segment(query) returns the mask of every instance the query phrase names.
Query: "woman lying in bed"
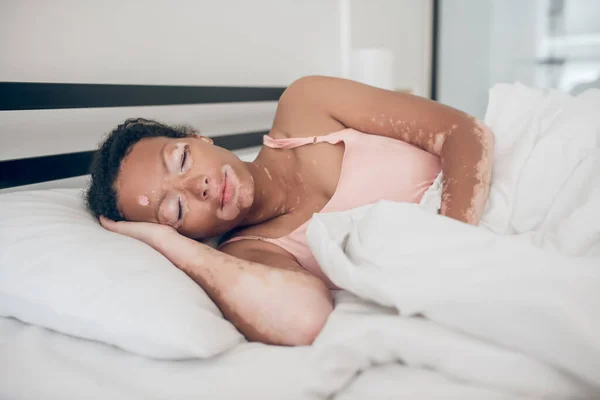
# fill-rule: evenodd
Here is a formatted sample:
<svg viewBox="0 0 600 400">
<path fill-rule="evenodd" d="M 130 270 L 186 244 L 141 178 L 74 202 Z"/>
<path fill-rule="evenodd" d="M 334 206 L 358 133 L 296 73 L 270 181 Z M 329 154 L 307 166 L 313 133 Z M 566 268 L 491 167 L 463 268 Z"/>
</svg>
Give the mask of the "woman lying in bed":
<svg viewBox="0 0 600 400">
<path fill-rule="evenodd" d="M 117 127 L 103 143 L 93 167 L 92 180 L 87 196 L 89 208 L 107 229 L 139 239 L 154 247 L 199 284 L 211 297 L 230 321 L 250 340 L 283 345 L 305 345 L 313 342 L 332 310 L 331 288 L 336 288 L 321 271 L 306 242 L 306 228 L 313 213 L 347 210 L 383 199 L 402 202 L 418 202 L 439 173 L 443 172 L 443 192 L 440 214 L 474 225 L 478 224 L 487 198 L 490 181 L 494 141 L 492 132 L 476 119 L 457 110 L 420 97 L 379 89 L 348 80 L 317 76 L 298 79 L 281 95 L 271 131 L 264 139 L 264 145 L 255 161 L 247 163 L 188 128 L 167 126 L 145 119 L 132 119 Z M 216 250 L 195 240 L 224 235 L 229 238 Z"/>
</svg>

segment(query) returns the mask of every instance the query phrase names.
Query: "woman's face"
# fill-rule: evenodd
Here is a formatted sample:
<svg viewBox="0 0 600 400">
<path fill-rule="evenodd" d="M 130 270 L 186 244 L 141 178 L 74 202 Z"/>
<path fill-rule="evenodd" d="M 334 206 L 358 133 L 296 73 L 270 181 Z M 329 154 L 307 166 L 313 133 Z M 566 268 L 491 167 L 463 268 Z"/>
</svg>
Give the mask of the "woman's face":
<svg viewBox="0 0 600 400">
<path fill-rule="evenodd" d="M 211 139 L 195 136 L 185 138 L 175 138 L 159 137 L 143 139 L 136 143 L 121 164 L 119 175 L 116 184 L 119 210 L 126 220 L 133 221 L 155 222 L 172 226 L 185 236 L 200 239 L 220 235 L 237 226 L 247 214 L 253 202 L 254 192 L 253 179 L 245 164 L 231 152 L 213 145 Z"/>
</svg>

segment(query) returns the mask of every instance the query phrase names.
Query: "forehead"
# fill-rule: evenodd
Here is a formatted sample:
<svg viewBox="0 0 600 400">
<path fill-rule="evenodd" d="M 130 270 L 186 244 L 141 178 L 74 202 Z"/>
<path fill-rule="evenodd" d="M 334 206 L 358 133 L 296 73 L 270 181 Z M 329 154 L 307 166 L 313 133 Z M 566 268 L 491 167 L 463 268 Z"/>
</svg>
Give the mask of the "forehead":
<svg viewBox="0 0 600 400">
<path fill-rule="evenodd" d="M 118 196 L 119 209 L 126 219 L 134 221 L 152 221 L 155 217 L 155 211 L 162 193 L 161 188 L 165 173 L 162 160 L 162 151 L 164 147 L 171 139 L 157 136 L 157 138 L 144 139 L 134 145 L 121 164 L 116 185 Z M 146 196 L 148 206 L 141 205 L 140 196 Z"/>
</svg>

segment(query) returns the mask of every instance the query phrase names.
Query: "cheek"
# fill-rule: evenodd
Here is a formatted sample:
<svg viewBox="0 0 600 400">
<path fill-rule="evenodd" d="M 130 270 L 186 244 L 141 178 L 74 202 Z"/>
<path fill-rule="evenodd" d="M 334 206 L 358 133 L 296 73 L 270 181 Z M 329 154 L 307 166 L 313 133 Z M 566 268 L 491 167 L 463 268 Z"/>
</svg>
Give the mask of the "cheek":
<svg viewBox="0 0 600 400">
<path fill-rule="evenodd" d="M 203 238 L 215 236 L 215 233 L 222 223 L 222 221 L 219 221 L 214 214 L 214 210 L 210 209 L 205 202 L 195 202 L 192 204 L 187 204 L 191 211 L 187 214 L 184 226 L 179 230 L 182 235 L 194 238 Z"/>
</svg>

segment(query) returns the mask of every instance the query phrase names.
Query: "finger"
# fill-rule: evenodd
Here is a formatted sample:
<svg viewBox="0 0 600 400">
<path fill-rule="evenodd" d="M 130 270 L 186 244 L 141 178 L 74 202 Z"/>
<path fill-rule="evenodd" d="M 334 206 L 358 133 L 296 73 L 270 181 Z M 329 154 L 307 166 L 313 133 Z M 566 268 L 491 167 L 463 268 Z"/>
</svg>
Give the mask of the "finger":
<svg viewBox="0 0 600 400">
<path fill-rule="evenodd" d="M 100 216 L 99 219 L 101 225 L 106 229 L 113 231 L 116 229 L 116 222 L 109 219 L 103 216 Z"/>
</svg>

